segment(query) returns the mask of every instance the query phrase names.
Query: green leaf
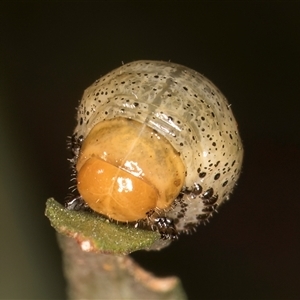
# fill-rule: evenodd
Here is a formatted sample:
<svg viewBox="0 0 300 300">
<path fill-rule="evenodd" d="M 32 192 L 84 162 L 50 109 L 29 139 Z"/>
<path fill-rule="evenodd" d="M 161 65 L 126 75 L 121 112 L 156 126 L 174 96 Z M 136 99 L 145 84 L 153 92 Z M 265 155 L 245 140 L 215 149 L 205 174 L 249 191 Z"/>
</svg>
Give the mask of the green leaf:
<svg viewBox="0 0 300 300">
<path fill-rule="evenodd" d="M 75 238 L 83 250 L 88 251 L 114 254 L 125 255 L 138 250 L 158 250 L 169 245 L 170 241 L 161 240 L 159 233 L 151 230 L 147 230 L 140 228 L 135 228 L 129 225 L 119 224 L 114 223 L 95 213 L 80 211 L 68 210 L 52 198 L 49 198 L 46 203 L 46 210 L 45 214 L 49 219 L 56 231 L 64 235 Z"/>
</svg>

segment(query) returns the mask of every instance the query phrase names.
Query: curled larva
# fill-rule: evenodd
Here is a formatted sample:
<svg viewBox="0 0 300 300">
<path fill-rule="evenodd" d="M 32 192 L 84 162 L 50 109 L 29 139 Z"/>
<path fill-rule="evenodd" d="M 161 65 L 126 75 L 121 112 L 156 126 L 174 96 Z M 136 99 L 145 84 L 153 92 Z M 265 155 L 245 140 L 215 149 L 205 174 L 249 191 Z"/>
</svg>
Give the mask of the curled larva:
<svg viewBox="0 0 300 300">
<path fill-rule="evenodd" d="M 78 194 L 66 203 L 68 208 L 88 207 L 112 220 L 120 222 L 132 222 L 137 225 L 145 226 L 159 231 L 163 238 L 175 238 L 179 232 L 188 232 L 211 217 L 221 203 L 228 199 L 240 174 L 243 155 L 243 149 L 236 122 L 226 99 L 216 87 L 204 76 L 184 66 L 168 62 L 156 61 L 136 61 L 119 67 L 98 80 L 85 91 L 78 108 L 77 126 L 72 137 L 71 147 L 73 152 L 72 163 Z"/>
</svg>

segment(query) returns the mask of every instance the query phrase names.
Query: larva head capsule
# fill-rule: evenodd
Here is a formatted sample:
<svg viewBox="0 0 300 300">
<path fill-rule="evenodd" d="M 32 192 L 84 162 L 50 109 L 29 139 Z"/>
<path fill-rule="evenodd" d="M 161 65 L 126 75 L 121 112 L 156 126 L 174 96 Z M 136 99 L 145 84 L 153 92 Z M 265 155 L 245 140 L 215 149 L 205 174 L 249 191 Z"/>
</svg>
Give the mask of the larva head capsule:
<svg viewBox="0 0 300 300">
<path fill-rule="evenodd" d="M 117 118 L 97 123 L 88 134 L 82 145 L 76 166 L 77 172 L 77 187 L 80 194 L 86 202 L 92 209 L 117 221 L 128 222 L 136 221 L 140 219 L 146 219 L 148 212 L 157 209 L 168 209 L 178 195 L 184 183 L 185 167 L 179 155 L 166 139 L 147 126 L 132 120 L 124 118 Z"/>
<path fill-rule="evenodd" d="M 238 179 L 242 165 L 243 149 L 236 122 L 226 99 L 218 89 L 204 76 L 186 67 L 169 62 L 151 61 L 137 61 L 121 66 L 98 80 L 85 91 L 78 108 L 78 123 L 72 138 L 72 152 L 74 156 L 71 160 L 76 178 L 79 195 L 77 199 L 97 212 L 119 222 L 134 222 L 153 228 L 158 228 L 164 238 L 172 237 L 181 232 L 189 232 L 197 225 L 206 221 L 223 201 L 228 199 Z M 66 205 L 72 208 L 76 207 L 73 200 Z"/>
</svg>

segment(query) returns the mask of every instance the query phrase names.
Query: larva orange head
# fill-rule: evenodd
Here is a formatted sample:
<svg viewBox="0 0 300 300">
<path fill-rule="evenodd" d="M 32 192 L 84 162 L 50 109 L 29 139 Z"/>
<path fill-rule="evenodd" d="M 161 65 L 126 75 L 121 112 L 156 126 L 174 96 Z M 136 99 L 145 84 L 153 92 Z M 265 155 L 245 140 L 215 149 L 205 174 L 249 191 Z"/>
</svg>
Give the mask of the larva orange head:
<svg viewBox="0 0 300 300">
<path fill-rule="evenodd" d="M 185 168 L 179 155 L 165 138 L 161 136 L 147 126 L 135 121 L 123 118 L 116 118 L 96 124 L 85 139 L 82 145 L 77 163 L 77 185 L 79 193 L 92 209 L 113 219 L 124 222 L 146 218 L 148 212 L 154 209 L 164 209 L 169 208 L 183 187 L 185 176 Z"/>
<path fill-rule="evenodd" d="M 133 221 L 145 217 L 146 213 L 155 207 L 158 197 L 158 192 L 154 187 L 144 181 L 125 171 L 101 159 L 92 157 L 87 160 L 81 169 L 78 175 L 78 188 L 81 194 L 93 210 L 109 216 L 114 219 L 121 221 Z"/>
</svg>

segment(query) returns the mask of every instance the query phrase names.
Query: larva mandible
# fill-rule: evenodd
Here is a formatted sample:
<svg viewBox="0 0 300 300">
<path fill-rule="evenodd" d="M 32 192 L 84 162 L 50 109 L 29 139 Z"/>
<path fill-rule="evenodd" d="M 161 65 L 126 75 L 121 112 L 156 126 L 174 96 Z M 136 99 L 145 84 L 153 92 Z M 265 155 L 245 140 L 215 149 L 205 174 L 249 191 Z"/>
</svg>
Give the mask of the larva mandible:
<svg viewBox="0 0 300 300">
<path fill-rule="evenodd" d="M 137 61 L 123 65 L 107 74 L 86 89 L 78 108 L 77 117 L 78 124 L 72 137 L 71 146 L 73 154 L 71 161 L 78 194 L 66 203 L 68 209 L 77 209 L 83 206 L 88 207 L 112 220 L 148 227 L 159 231 L 163 239 L 176 238 L 178 233 L 189 232 L 199 224 L 208 220 L 222 202 L 228 199 L 239 177 L 243 158 L 243 148 L 233 113 L 226 99 L 214 84 L 198 72 L 178 64 L 160 61 Z"/>
</svg>

